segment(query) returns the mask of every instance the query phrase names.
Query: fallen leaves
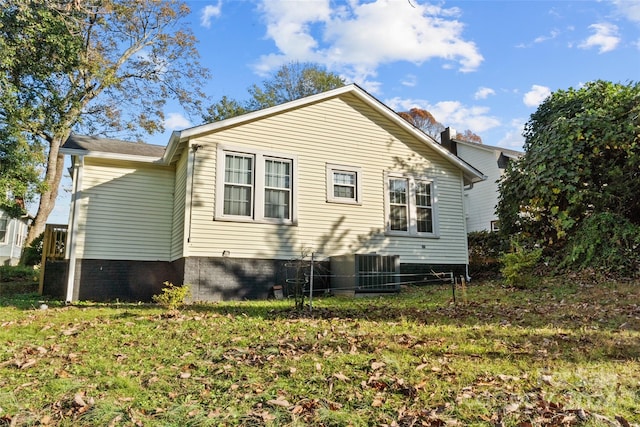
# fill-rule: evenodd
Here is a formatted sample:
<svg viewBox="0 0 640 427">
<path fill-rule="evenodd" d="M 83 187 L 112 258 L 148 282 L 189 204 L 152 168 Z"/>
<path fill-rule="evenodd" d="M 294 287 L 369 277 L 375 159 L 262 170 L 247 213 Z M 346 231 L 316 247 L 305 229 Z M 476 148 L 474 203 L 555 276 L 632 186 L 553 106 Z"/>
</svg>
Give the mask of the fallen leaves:
<svg viewBox="0 0 640 427">
<path fill-rule="evenodd" d="M 637 346 L 640 311 L 636 302 L 608 305 L 616 320 L 607 320 L 605 309 L 586 299 L 576 303 L 577 296 L 565 294 L 558 299 L 550 289 L 511 300 L 518 291 L 506 290 L 496 297 L 490 296 L 497 289 L 489 288 L 466 304 L 433 303 L 437 291 L 417 289 L 418 302 L 402 296 L 347 302 L 319 299 L 317 311 L 293 314 L 288 310 L 252 310 L 250 304 L 196 306 L 170 318 L 159 316 L 149 307 L 98 311 L 92 316 L 82 308 L 66 309 L 61 321 L 53 309 L 25 313 L 20 319 L 2 322 L 3 332 L 27 327 L 25 335 L 11 334 L 0 351 L 0 391 L 11 398 L 1 401 L 0 425 L 80 425 L 103 415 L 94 425 L 114 426 L 127 425 L 322 425 L 445 426 L 480 425 L 530 427 L 559 427 L 589 425 L 638 427 L 637 413 L 612 399 L 633 397 L 640 383 L 627 377 L 640 375 Z M 59 390 L 46 395 L 39 390 Z M 618 295 L 605 297 L 617 301 Z"/>
</svg>

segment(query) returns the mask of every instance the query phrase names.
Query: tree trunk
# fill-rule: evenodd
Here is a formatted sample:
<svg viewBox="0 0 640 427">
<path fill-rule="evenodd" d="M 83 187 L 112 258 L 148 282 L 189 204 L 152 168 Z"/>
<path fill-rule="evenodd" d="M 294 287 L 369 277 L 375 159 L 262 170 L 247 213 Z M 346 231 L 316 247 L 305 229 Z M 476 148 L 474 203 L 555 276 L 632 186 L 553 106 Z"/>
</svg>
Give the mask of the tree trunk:
<svg viewBox="0 0 640 427">
<path fill-rule="evenodd" d="M 57 135 L 53 137 L 49 144 L 49 150 L 44 181 L 46 184 L 46 189 L 40 195 L 38 209 L 33 222 L 29 228 L 25 243 L 25 247 L 29 246 L 34 239 L 44 232 L 47 220 L 55 205 L 64 168 L 64 157 L 59 151 L 63 141 L 67 138 L 68 134 L 63 135 Z"/>
</svg>

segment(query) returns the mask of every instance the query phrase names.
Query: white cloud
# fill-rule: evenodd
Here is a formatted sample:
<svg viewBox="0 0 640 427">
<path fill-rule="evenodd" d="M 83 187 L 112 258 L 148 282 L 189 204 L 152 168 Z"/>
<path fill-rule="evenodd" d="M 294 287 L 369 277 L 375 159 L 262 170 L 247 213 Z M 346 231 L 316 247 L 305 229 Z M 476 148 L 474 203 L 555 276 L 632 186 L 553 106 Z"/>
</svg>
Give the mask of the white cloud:
<svg viewBox="0 0 640 427">
<path fill-rule="evenodd" d="M 485 99 L 489 96 L 491 95 L 495 95 L 495 91 L 493 89 L 486 87 L 480 87 L 476 92 L 474 95 L 474 99 L 478 100 L 479 99 Z"/>
<path fill-rule="evenodd" d="M 640 23 L 640 0 L 613 0 L 613 3 L 617 8 L 621 15 L 631 21 Z"/>
<path fill-rule="evenodd" d="M 498 141 L 496 145 L 500 147 L 503 147 L 515 150 L 522 151 L 524 142 L 524 137 L 522 136 L 524 129 L 524 124 L 526 123 L 526 119 L 517 118 L 512 120 L 503 137 Z"/>
<path fill-rule="evenodd" d="M 191 122 L 185 117 L 179 113 L 169 113 L 164 121 L 164 125 L 167 130 L 185 129 L 186 128 L 191 127 Z"/>
<path fill-rule="evenodd" d="M 221 0 L 215 5 L 208 5 L 203 8 L 201 14 L 201 25 L 209 29 L 211 25 L 211 20 L 220 16 L 221 14 L 221 10 L 222 4 Z"/>
<path fill-rule="evenodd" d="M 476 106 L 466 106 L 457 101 L 442 101 L 431 105 L 427 100 L 413 99 L 404 99 L 396 97 L 385 101 L 385 104 L 396 111 L 407 111 L 414 107 L 424 109 L 430 112 L 435 118 L 439 122 L 446 126 L 452 127 L 459 131 L 463 131 L 468 129 L 475 133 L 480 134 L 488 130 L 500 126 L 500 120 L 489 114 L 490 109 L 488 107 Z"/>
<path fill-rule="evenodd" d="M 534 39 L 534 43 L 541 43 L 546 41 L 555 39 L 560 33 L 558 30 L 552 30 L 549 35 L 540 36 Z"/>
<path fill-rule="evenodd" d="M 551 93 L 550 89 L 548 87 L 539 85 L 533 85 L 530 91 L 524 94 L 523 100 L 524 104 L 528 107 L 536 107 L 542 103 Z"/>
<path fill-rule="evenodd" d="M 257 66 L 257 70 L 264 73 L 272 70 L 291 60 L 308 61 L 324 64 L 330 69 L 337 70 L 353 81 L 361 83 L 375 77 L 377 68 L 383 64 L 401 61 L 406 61 L 418 64 L 436 58 L 444 60 L 446 65 L 456 64 L 460 72 L 468 72 L 476 70 L 484 60 L 475 43 L 464 39 L 462 33 L 465 25 L 455 18 L 461 13 L 455 8 L 446 9 L 440 6 L 388 0 L 379 0 L 361 3 L 357 0 L 337 4 L 329 0 L 313 1 L 313 7 L 291 7 L 291 2 L 286 0 L 263 0 L 261 9 L 267 24 L 267 36 L 275 42 L 279 52 L 263 56 Z"/>
<path fill-rule="evenodd" d="M 410 74 L 406 76 L 405 77 L 401 82 L 402 85 L 409 87 L 415 87 L 417 84 L 417 78 L 415 75 L 411 74 Z"/>
<path fill-rule="evenodd" d="M 603 53 L 614 50 L 621 40 L 618 36 L 618 28 L 616 25 L 609 23 L 590 24 L 589 28 L 593 30 L 594 34 L 589 37 L 578 46 L 583 49 L 588 49 L 594 47 L 599 47 L 599 53 Z"/>
</svg>

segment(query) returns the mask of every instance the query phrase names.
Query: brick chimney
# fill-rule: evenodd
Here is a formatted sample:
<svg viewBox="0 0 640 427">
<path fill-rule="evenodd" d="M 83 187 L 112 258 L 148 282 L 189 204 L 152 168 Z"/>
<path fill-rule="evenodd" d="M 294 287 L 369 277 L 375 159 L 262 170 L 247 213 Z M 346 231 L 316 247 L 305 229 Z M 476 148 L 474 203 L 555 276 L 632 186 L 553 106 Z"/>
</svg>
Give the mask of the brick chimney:
<svg viewBox="0 0 640 427">
<path fill-rule="evenodd" d="M 457 144 L 454 140 L 456 132 L 453 128 L 448 127 L 443 131 L 441 133 L 441 145 L 453 154 L 457 156 Z"/>
</svg>

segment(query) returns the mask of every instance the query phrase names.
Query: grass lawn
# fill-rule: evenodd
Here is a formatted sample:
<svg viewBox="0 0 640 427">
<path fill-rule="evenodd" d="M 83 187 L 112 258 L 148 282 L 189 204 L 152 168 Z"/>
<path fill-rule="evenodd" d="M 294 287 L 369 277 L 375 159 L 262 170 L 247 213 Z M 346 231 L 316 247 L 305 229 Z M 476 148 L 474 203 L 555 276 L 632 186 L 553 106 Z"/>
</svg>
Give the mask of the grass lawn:
<svg viewBox="0 0 640 427">
<path fill-rule="evenodd" d="M 157 306 L 129 304 L 79 304 L 67 307 L 51 301 L 43 310 L 37 295 L 0 296 L 0 425 L 111 426 L 215 426 L 219 425 L 414 426 L 631 426 L 640 424 L 640 283 L 625 283 L 593 285 L 576 278 L 548 281 L 535 290 L 517 290 L 492 282 L 468 286 L 464 300 L 459 289 L 457 304 L 452 303 L 450 286 L 406 287 L 399 295 L 371 298 L 314 298 L 314 312 L 295 313 L 292 301 L 235 302 L 189 305 L 173 316 Z"/>
</svg>

